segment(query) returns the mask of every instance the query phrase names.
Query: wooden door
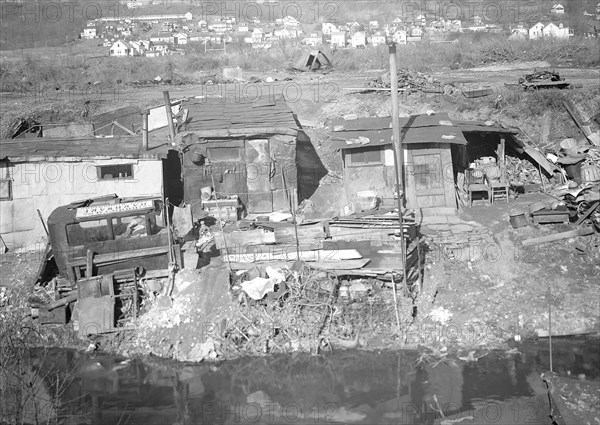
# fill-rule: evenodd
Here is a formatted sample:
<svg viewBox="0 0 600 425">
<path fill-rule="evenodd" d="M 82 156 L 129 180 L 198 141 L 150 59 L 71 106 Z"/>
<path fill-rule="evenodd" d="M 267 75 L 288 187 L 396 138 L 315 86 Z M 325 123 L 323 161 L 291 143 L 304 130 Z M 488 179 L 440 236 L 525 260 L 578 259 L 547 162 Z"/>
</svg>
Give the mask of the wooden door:
<svg viewBox="0 0 600 425">
<path fill-rule="evenodd" d="M 249 213 L 265 213 L 273 211 L 273 199 L 271 189 L 271 162 L 269 144 L 269 139 L 256 139 L 254 140 L 246 140 L 245 147 L 246 168 L 247 176 L 248 200 L 247 209 Z"/>
<path fill-rule="evenodd" d="M 452 172 L 448 177 L 446 171 L 451 164 L 449 149 L 433 148 L 419 149 L 415 148 L 410 150 L 406 172 L 407 178 L 407 192 L 408 208 L 415 208 L 446 207 L 456 208 L 454 189 L 454 185 L 452 179 Z"/>
</svg>

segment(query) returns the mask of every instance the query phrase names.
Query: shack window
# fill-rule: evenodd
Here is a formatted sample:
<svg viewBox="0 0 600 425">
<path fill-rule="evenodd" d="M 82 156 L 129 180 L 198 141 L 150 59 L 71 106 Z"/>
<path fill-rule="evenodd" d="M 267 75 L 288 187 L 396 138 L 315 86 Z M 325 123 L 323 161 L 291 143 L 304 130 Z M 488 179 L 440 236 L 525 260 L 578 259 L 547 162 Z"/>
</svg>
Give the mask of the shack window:
<svg viewBox="0 0 600 425">
<path fill-rule="evenodd" d="M 0 200 L 12 200 L 12 180 L 10 172 L 10 167 L 8 163 L 4 162 L 5 163 L 0 163 Z"/>
<path fill-rule="evenodd" d="M 70 245 L 82 245 L 86 243 L 107 241 L 111 239 L 111 235 L 108 227 L 108 223 L 106 219 L 102 219 L 100 220 L 94 220 L 86 221 L 74 224 L 70 224 L 66 226 L 67 234 L 67 239 Z"/>
<path fill-rule="evenodd" d="M 125 178 L 133 178 L 133 164 L 120 164 L 116 165 L 109 165 L 96 167 L 98 168 L 98 179 L 101 180 L 122 179 Z"/>
<path fill-rule="evenodd" d="M 219 147 L 217 148 L 210 148 L 207 150 L 208 156 L 211 162 L 242 162 L 241 149 L 238 147 Z"/>
<path fill-rule="evenodd" d="M 382 147 L 369 147 L 367 148 L 360 148 L 349 150 L 346 156 L 347 160 L 347 165 L 352 166 L 364 165 L 383 164 L 383 151 Z"/>
</svg>

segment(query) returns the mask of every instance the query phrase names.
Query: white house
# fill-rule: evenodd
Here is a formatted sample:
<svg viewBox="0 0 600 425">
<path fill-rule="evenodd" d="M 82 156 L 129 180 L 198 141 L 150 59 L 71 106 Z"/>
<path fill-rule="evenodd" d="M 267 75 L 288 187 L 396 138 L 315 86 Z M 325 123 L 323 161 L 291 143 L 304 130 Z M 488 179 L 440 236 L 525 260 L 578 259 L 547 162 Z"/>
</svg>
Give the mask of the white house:
<svg viewBox="0 0 600 425">
<path fill-rule="evenodd" d="M 138 55 L 136 49 L 129 43 L 125 41 L 121 40 L 117 40 L 110 48 L 109 52 L 109 56 L 123 57 L 124 56 L 134 56 Z"/>
<path fill-rule="evenodd" d="M 143 7 L 143 2 L 138 0 L 134 1 L 127 1 L 126 5 L 128 9 L 135 9 Z"/>
<path fill-rule="evenodd" d="M 397 30 L 393 35 L 393 40 L 395 43 L 402 44 L 407 44 L 407 35 L 406 31 L 402 30 Z"/>
<path fill-rule="evenodd" d="M 371 35 L 371 37 L 370 44 L 375 47 L 378 46 L 386 44 L 386 39 L 385 35 L 381 32 L 376 32 Z"/>
<path fill-rule="evenodd" d="M 186 45 L 188 42 L 188 35 L 185 33 L 183 32 L 179 32 L 173 35 L 173 44 L 180 45 Z"/>
<path fill-rule="evenodd" d="M 530 40 L 531 39 L 535 39 L 543 37 L 543 32 L 542 32 L 545 26 L 542 22 L 538 22 L 531 27 L 530 27 L 528 31 Z"/>
<path fill-rule="evenodd" d="M 340 47 L 346 47 L 347 42 L 346 33 L 341 31 L 338 31 L 331 33 L 331 46 Z"/>
<path fill-rule="evenodd" d="M 262 28 L 254 28 L 254 29 L 251 36 L 252 38 L 252 43 L 260 43 L 264 41 L 264 32 Z"/>
<path fill-rule="evenodd" d="M 191 12 L 188 12 L 184 14 L 184 17 L 186 21 L 190 21 L 193 20 L 193 16 Z"/>
<path fill-rule="evenodd" d="M 360 47 L 364 48 L 366 45 L 366 35 L 364 31 L 358 31 L 353 34 L 351 38 L 351 43 L 352 47 L 356 48 L 360 48 Z"/>
<path fill-rule="evenodd" d="M 331 35 L 332 33 L 337 31 L 337 27 L 335 24 L 327 22 L 323 22 L 325 23 L 322 23 L 322 27 L 321 29 L 323 34 L 327 35 Z"/>
<path fill-rule="evenodd" d="M 97 37 L 97 28 L 94 26 L 86 26 L 88 27 L 84 28 L 82 35 L 81 33 L 82 38 L 87 39 L 93 39 Z"/>
<path fill-rule="evenodd" d="M 128 42 L 130 46 L 134 49 L 134 55 L 143 55 L 146 50 L 147 50 L 146 46 L 144 42 L 140 40 L 141 41 L 130 41 Z"/>
<path fill-rule="evenodd" d="M 564 6 L 560 4 L 554 4 L 551 9 L 551 13 L 556 14 L 564 14 L 565 12 Z"/>
<path fill-rule="evenodd" d="M 324 40 L 322 31 L 315 31 L 310 33 L 309 33 L 307 37 L 305 37 L 302 41 L 303 44 L 315 47 L 323 45 Z"/>
<path fill-rule="evenodd" d="M 548 37 L 560 39 L 567 39 L 573 36 L 574 32 L 571 29 L 564 27 L 561 22 L 558 26 L 554 23 L 550 23 L 544 27 L 542 31 L 543 37 Z"/>
<path fill-rule="evenodd" d="M 373 21 L 369 21 L 369 29 L 374 30 L 380 29 L 379 28 L 379 22 L 376 20 L 371 20 Z"/>
<path fill-rule="evenodd" d="M 297 19 L 291 16 L 287 16 L 282 19 L 282 21 L 284 26 L 295 27 L 293 28 L 297 27 L 300 23 Z"/>
<path fill-rule="evenodd" d="M 147 196 L 161 196 L 163 192 L 163 160 L 166 156 L 166 150 L 157 149 L 143 151 L 141 137 L 125 137 L 103 138 L 88 137 L 74 139 L 38 138 L 26 140 L 0 140 L 2 156 L 0 163 L 1 182 L 0 199 L 0 232 L 4 241 L 11 250 L 45 248 L 46 234 L 37 213 L 38 208 L 45 221 L 56 207 L 79 201 L 114 193 L 124 197 Z M 69 146 L 68 150 L 62 149 L 65 145 Z"/>
</svg>

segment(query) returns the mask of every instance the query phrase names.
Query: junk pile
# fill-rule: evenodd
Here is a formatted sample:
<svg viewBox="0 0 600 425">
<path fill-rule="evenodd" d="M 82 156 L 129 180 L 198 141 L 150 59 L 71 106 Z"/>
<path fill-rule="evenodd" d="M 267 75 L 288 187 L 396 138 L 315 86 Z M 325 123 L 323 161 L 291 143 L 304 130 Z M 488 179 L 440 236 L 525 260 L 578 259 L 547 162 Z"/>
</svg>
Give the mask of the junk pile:
<svg viewBox="0 0 600 425">
<path fill-rule="evenodd" d="M 232 292 L 239 305 L 237 311 L 232 311 L 225 330 L 220 338 L 223 347 L 234 346 L 236 352 L 248 355 L 302 351 L 316 353 L 338 349 L 358 348 L 366 342 L 366 337 L 393 335 L 396 324 L 390 317 L 396 317 L 397 312 L 389 283 L 373 278 L 342 278 L 336 274 L 313 268 L 308 262 L 298 261 L 289 266 L 254 265 L 238 272 L 233 280 Z M 408 315 L 408 311 L 402 313 L 403 317 Z"/>
<path fill-rule="evenodd" d="M 510 182 L 517 185 L 540 184 L 541 182 L 539 169 L 534 166 L 530 161 L 523 161 L 517 158 L 510 156 L 505 156 L 505 162 L 506 172 Z"/>
<path fill-rule="evenodd" d="M 567 82 L 555 71 L 538 71 L 534 70 L 532 74 L 526 74 L 519 78 L 518 83 L 526 90 L 534 90 L 542 88 L 557 88 L 561 89 L 568 88 L 572 85 Z"/>
<path fill-rule="evenodd" d="M 411 72 L 407 69 L 398 69 L 398 88 L 410 91 L 420 91 L 428 93 L 444 93 L 444 88 L 440 81 L 428 75 L 418 72 Z M 367 82 L 367 86 L 371 88 L 391 88 L 391 82 L 390 73 L 386 72 L 375 79 Z"/>
</svg>

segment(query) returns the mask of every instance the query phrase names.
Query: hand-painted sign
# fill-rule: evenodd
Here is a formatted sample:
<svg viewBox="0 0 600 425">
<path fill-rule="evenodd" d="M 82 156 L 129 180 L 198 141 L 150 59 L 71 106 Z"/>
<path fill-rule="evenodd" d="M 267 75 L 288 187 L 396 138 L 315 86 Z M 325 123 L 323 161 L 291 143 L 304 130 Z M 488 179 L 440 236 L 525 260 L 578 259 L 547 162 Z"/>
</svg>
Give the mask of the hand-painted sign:
<svg viewBox="0 0 600 425">
<path fill-rule="evenodd" d="M 140 201 L 136 201 L 117 204 L 105 204 L 94 206 L 79 208 L 76 211 L 76 218 L 83 218 L 129 211 L 134 211 L 154 208 L 154 204 L 153 200 L 144 200 Z"/>
</svg>

